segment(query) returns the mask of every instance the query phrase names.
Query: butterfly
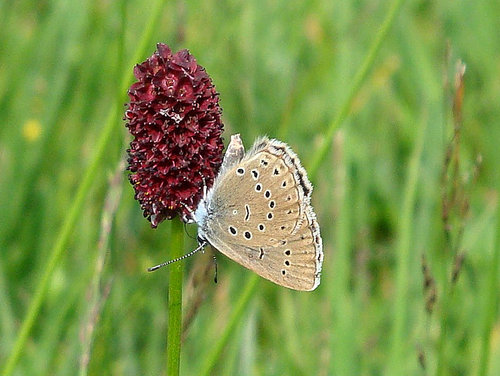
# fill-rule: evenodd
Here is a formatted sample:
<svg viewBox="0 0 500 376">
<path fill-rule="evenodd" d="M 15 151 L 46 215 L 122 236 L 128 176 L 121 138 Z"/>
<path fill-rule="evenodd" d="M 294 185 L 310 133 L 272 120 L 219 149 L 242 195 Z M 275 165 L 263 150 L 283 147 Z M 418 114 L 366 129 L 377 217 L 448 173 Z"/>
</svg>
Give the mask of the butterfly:
<svg viewBox="0 0 500 376">
<path fill-rule="evenodd" d="M 265 137 L 258 138 L 252 148 L 246 153 L 239 135 L 233 135 L 227 149 L 219 172 L 211 188 L 207 190 L 188 221 L 198 223 L 198 248 L 179 258 L 149 269 L 153 270 L 170 263 L 189 256 L 209 245 L 233 260 L 264 278 L 277 284 L 291 289 L 306 291 L 314 290 L 320 283 L 320 276 L 323 259 L 322 240 L 316 216 L 310 202 L 312 187 L 298 157 L 286 143 Z"/>
</svg>

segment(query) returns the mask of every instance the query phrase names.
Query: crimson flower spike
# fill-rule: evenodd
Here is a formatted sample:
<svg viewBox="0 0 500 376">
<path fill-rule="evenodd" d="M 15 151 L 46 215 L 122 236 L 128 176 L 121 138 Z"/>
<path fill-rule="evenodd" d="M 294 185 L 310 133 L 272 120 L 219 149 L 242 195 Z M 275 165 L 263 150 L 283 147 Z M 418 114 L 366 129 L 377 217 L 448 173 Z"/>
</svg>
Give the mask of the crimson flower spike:
<svg viewBox="0 0 500 376">
<path fill-rule="evenodd" d="M 134 74 L 137 81 L 127 90 L 130 99 L 125 114 L 126 126 L 133 137 L 128 150 L 128 168 L 131 172 L 129 179 L 135 190 L 135 197 L 139 202 L 144 215 L 155 229 L 164 219 L 171 219 L 179 215 L 184 222 L 188 222 L 191 217 L 190 212 L 194 211 L 202 197 L 204 188 L 211 186 L 222 162 L 223 143 L 221 135 L 223 130 L 218 94 L 210 78 L 204 69 L 186 49 L 173 53 L 167 45 L 159 43 L 154 54 L 144 62 L 135 66 Z"/>
</svg>

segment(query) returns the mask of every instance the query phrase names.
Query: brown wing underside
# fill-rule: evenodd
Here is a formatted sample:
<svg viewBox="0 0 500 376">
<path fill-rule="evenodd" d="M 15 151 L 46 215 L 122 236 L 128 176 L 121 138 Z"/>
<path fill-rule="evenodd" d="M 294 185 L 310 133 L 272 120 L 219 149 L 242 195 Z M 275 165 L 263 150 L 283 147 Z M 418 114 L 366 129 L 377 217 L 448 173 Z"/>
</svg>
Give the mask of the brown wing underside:
<svg viewBox="0 0 500 376">
<path fill-rule="evenodd" d="M 323 255 L 319 228 L 309 201 L 312 188 L 296 156 L 285 144 L 273 140 L 267 142 L 275 146 L 263 144 L 261 150 L 254 150 L 224 175 L 220 181 L 212 199 L 216 214 L 209 225 L 213 230 L 209 242 L 222 253 L 263 277 L 283 286 L 298 290 L 313 290 L 319 282 L 319 275 Z"/>
</svg>

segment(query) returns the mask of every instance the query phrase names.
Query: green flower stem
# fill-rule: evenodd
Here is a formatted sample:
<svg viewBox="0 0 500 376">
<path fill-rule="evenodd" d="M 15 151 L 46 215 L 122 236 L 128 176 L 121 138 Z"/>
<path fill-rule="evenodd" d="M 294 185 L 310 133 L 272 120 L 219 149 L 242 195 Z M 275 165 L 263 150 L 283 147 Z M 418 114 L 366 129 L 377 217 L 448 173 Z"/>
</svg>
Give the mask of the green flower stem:
<svg viewBox="0 0 500 376">
<path fill-rule="evenodd" d="M 322 138 L 322 143 L 314 156 L 312 161 L 309 165 L 309 174 L 311 177 L 315 176 L 322 162 L 326 157 L 330 150 L 334 134 L 349 114 L 353 103 L 373 66 L 383 41 L 384 41 L 403 3 L 403 0 L 394 0 L 381 27 L 378 32 L 368 52 L 363 61 L 363 63 L 357 72 L 353 80 L 353 84 L 350 89 L 349 94 L 342 105 L 339 111 L 324 134 L 326 135 Z"/>
<path fill-rule="evenodd" d="M 182 292 L 183 272 L 184 262 L 176 262 L 169 266 L 168 308 L 168 321 L 167 344 L 167 375 L 179 375 L 180 365 L 181 335 L 182 327 Z M 172 251 L 169 258 L 173 259 L 182 256 L 184 251 L 184 234 L 183 225 L 180 220 L 173 220 L 171 226 Z"/>
<path fill-rule="evenodd" d="M 53 249 L 36 289 L 17 337 L 12 350 L 2 370 L 2 375 L 7 376 L 11 375 L 25 347 L 28 338 L 47 294 L 52 276 L 61 258 L 77 222 L 81 215 L 85 200 L 93 184 L 106 156 L 107 148 L 117 124 L 121 124 L 123 98 L 131 80 L 131 74 L 128 70 L 124 73 L 120 92 L 109 114 L 88 167 L 85 172 L 72 205 L 67 214 L 58 235 Z M 160 18 L 163 1 L 157 0 L 152 12 L 151 19 L 146 24 L 146 28 L 133 62 L 138 61 L 140 56 L 144 55 L 148 48 L 148 44 Z"/>
<path fill-rule="evenodd" d="M 402 5 L 403 0 L 394 0 L 387 15 L 372 44 L 360 68 L 355 76 L 353 85 L 347 98 L 341 107 L 339 112 L 330 125 L 325 134 L 322 144 L 315 154 L 308 170 L 311 180 L 314 180 L 321 164 L 328 154 L 330 150 L 334 132 L 338 129 L 340 125 L 348 115 L 353 102 L 356 96 L 360 90 L 374 64 L 375 60 L 380 48 Z M 258 276 L 252 276 L 247 282 L 243 292 L 236 304 L 236 308 L 233 313 L 226 327 L 220 336 L 212 351 L 208 355 L 203 363 L 200 374 L 203 375 L 209 375 L 219 358 L 237 323 L 241 321 L 248 305 L 257 290 L 258 280 Z"/>
</svg>

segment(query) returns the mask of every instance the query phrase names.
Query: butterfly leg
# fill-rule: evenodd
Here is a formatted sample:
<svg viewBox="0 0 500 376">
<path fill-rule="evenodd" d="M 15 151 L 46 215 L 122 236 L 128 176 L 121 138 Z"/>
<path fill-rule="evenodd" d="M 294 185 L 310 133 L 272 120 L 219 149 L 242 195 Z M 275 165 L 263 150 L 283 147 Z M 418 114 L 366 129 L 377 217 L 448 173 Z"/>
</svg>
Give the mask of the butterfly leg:
<svg viewBox="0 0 500 376">
<path fill-rule="evenodd" d="M 195 222 L 195 220 L 194 211 L 188 206 L 185 203 L 181 202 L 180 201 L 180 205 L 181 205 L 187 210 L 189 214 L 189 218 L 187 218 L 187 223 L 191 223 Z"/>
<path fill-rule="evenodd" d="M 214 283 L 218 284 L 216 283 L 218 282 L 217 275 L 218 270 L 217 267 L 217 260 L 215 254 L 213 257 L 215 270 L 214 277 Z"/>
</svg>

